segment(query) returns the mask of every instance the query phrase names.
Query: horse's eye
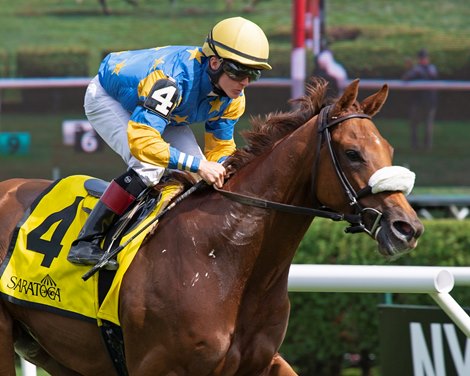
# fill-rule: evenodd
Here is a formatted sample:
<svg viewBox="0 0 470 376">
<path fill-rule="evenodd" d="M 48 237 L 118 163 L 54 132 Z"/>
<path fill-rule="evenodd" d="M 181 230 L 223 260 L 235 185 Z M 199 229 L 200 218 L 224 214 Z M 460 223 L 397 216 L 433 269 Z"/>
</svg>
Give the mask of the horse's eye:
<svg viewBox="0 0 470 376">
<path fill-rule="evenodd" d="M 349 149 L 351 150 L 346 150 L 346 155 L 350 161 L 355 162 L 360 162 L 363 160 L 359 152 Z"/>
</svg>

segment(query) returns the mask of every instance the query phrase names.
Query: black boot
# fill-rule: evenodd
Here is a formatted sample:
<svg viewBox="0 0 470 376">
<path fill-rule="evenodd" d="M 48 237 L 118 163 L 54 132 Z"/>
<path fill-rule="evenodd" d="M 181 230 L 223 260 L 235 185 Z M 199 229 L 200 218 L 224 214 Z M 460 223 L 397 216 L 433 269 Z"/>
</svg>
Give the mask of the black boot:
<svg viewBox="0 0 470 376">
<path fill-rule="evenodd" d="M 101 247 L 101 242 L 109 229 L 124 213 L 146 187 L 138 175 L 132 170 L 126 171 L 126 173 L 112 181 L 88 217 L 77 239 L 73 242 L 67 258 L 69 262 L 81 265 L 95 265 L 103 257 L 103 251 Z M 110 259 L 105 267 L 107 270 L 117 270 L 118 264 L 116 260 Z"/>
<path fill-rule="evenodd" d="M 100 244 L 107 231 L 115 221 L 117 214 L 112 211 L 100 200 L 93 209 L 88 218 L 77 239 L 73 243 L 67 258 L 68 261 L 75 264 L 84 265 L 96 265 L 103 255 L 103 251 Z M 110 259 L 105 269 L 112 270 L 117 269 L 118 265 L 116 260 Z"/>
</svg>

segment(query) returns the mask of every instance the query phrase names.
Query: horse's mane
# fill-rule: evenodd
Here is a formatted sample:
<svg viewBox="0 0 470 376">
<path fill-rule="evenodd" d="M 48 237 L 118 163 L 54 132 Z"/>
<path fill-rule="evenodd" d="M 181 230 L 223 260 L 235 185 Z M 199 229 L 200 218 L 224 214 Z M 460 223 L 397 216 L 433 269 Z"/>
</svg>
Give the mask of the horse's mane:
<svg viewBox="0 0 470 376">
<path fill-rule="evenodd" d="M 327 104 L 326 91 L 328 83 L 323 78 L 315 78 L 306 86 L 306 95 L 298 99 L 293 100 L 290 102 L 296 105 L 296 110 L 285 112 L 273 112 L 262 117 L 259 115 L 250 119 L 252 129 L 240 132 L 248 145 L 236 151 L 230 158 L 227 164 L 234 170 L 237 170 L 256 157 L 262 154 L 269 149 L 279 140 L 292 132 L 304 124 L 313 117 Z"/>
</svg>

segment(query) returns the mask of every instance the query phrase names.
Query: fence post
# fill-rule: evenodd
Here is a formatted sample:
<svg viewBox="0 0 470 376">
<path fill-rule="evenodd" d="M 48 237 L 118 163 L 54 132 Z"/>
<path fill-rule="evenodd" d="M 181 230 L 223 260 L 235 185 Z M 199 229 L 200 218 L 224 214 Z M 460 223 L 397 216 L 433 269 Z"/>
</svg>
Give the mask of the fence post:
<svg viewBox="0 0 470 376">
<path fill-rule="evenodd" d="M 37 376 L 37 371 L 36 366 L 22 358 L 21 359 L 21 364 L 22 376 Z"/>
</svg>

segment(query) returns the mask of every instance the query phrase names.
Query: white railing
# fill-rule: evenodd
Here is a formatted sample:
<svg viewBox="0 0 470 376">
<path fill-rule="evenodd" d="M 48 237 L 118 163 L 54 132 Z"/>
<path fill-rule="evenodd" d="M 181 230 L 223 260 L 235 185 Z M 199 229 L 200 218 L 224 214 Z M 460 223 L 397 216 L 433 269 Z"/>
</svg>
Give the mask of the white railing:
<svg viewBox="0 0 470 376">
<path fill-rule="evenodd" d="M 22 358 L 21 359 L 21 364 L 22 376 L 36 376 L 37 374 L 37 368 L 34 364 L 30 363 Z"/>
<path fill-rule="evenodd" d="M 461 330 L 470 339 L 470 318 L 464 310 L 452 297 L 449 293 L 455 285 L 470 285 L 470 267 L 426 267 L 404 266 L 367 266 L 345 265 L 291 265 L 289 277 L 289 291 L 316 292 L 379 293 L 425 293 L 430 295 L 434 300 Z"/>
<path fill-rule="evenodd" d="M 470 91 L 470 81 L 432 80 L 434 81 L 410 81 L 383 79 L 361 79 L 361 89 L 380 89 L 385 82 L 389 85 L 390 89 L 408 90 L 429 89 L 436 89 L 442 91 Z M 46 78 L 6 78 L 0 79 L 0 112 L 2 104 L 1 91 L 5 89 L 51 88 L 86 87 L 92 78 L 88 77 L 48 77 Z M 291 97 L 295 98 L 304 94 L 304 80 L 293 79 L 289 78 L 264 78 L 250 84 L 250 86 L 257 87 L 285 87 L 290 88 Z M 345 85 L 349 84 L 352 80 L 348 80 Z"/>
</svg>

